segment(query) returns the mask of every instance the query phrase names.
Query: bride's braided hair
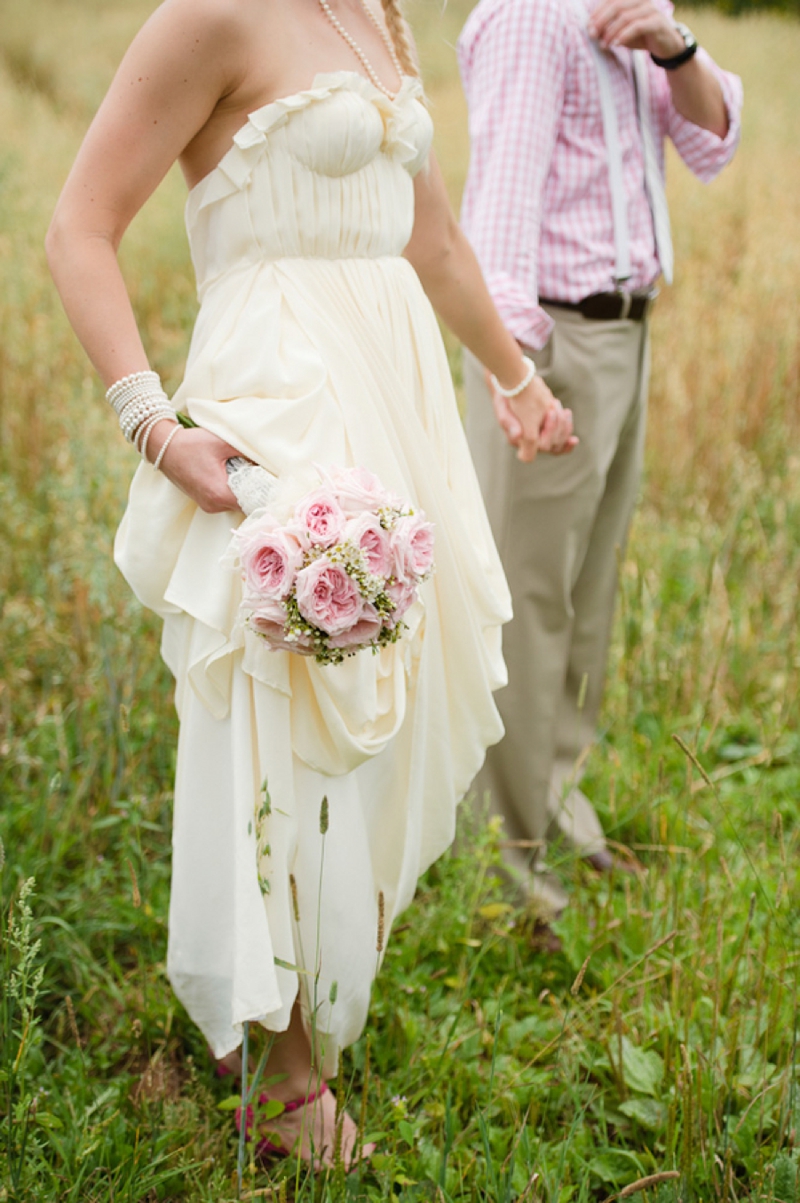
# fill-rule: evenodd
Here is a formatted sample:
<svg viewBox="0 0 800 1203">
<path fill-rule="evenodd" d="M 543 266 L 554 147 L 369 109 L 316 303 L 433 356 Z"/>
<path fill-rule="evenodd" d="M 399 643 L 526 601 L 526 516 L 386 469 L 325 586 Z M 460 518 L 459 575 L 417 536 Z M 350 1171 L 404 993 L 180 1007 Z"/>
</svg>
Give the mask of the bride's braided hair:
<svg viewBox="0 0 800 1203">
<path fill-rule="evenodd" d="M 419 71 L 414 56 L 408 29 L 400 8 L 400 0 L 382 0 L 383 9 L 387 27 L 393 42 L 396 52 L 404 71 L 410 76 L 419 76 Z"/>
</svg>

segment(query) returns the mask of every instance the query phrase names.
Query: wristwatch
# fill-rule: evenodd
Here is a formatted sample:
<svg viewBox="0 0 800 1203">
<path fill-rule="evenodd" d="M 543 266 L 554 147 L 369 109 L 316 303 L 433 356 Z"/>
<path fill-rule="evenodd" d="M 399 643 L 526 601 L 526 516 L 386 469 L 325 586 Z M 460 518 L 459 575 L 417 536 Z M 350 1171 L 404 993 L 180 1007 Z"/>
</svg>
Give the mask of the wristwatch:
<svg viewBox="0 0 800 1203">
<path fill-rule="evenodd" d="M 688 27 L 680 22 L 675 22 L 675 28 L 683 38 L 685 45 L 683 51 L 673 57 L 661 58 L 651 53 L 650 57 L 656 65 L 666 70 L 674 70 L 682 65 L 694 56 L 698 48 L 697 40 Z"/>
</svg>

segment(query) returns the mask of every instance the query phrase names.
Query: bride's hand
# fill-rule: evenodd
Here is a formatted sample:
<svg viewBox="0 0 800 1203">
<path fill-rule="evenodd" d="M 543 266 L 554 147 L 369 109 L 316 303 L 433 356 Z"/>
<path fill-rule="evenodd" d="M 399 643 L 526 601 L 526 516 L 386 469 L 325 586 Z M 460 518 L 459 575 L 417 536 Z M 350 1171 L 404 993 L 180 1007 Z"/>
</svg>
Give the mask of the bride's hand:
<svg viewBox="0 0 800 1203">
<path fill-rule="evenodd" d="M 237 510 L 238 503 L 229 486 L 226 465 L 228 459 L 241 453 L 235 448 L 209 431 L 196 427 L 179 429 L 173 436 L 160 464 L 160 470 L 174 484 L 195 501 L 205 513 L 214 513 Z M 153 462 L 172 429 L 171 425 L 160 423 L 153 431 L 147 447 L 148 458 Z"/>
<path fill-rule="evenodd" d="M 538 452 L 560 455 L 570 451 L 579 443 L 573 432 L 571 411 L 563 407 L 540 377 L 535 376 L 526 389 L 513 399 L 507 399 L 490 386 L 495 415 L 509 442 L 517 448 L 518 458 L 523 462 L 532 462 Z"/>
</svg>

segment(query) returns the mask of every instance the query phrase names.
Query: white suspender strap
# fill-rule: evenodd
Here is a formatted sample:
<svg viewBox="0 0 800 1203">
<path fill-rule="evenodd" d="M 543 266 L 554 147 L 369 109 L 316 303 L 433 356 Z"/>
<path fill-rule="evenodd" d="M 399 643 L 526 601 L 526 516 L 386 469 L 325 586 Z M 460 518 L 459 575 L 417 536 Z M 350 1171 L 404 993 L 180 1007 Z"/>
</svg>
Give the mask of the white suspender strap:
<svg viewBox="0 0 800 1203">
<path fill-rule="evenodd" d="M 580 27 L 588 41 L 596 66 L 609 177 L 615 249 L 615 280 L 620 289 L 631 276 L 630 240 L 618 120 L 606 54 L 587 33 L 587 10 L 585 0 L 570 0 Z"/>
<path fill-rule="evenodd" d="M 589 39 L 597 70 L 602 117 L 607 156 L 612 209 L 615 250 L 615 281 L 620 288 L 631 276 L 630 240 L 621 148 L 617 115 L 606 54 L 593 39 Z"/>
<path fill-rule="evenodd" d="M 633 51 L 633 76 L 636 90 L 638 117 L 642 141 L 646 189 L 652 216 L 656 249 L 665 282 L 670 285 L 673 275 L 673 248 L 669 215 L 662 173 L 657 154 L 650 104 L 649 81 L 646 51 Z"/>
<path fill-rule="evenodd" d="M 631 275 L 630 237 L 617 112 L 613 92 L 608 56 L 586 30 L 587 16 L 584 0 L 572 0 L 573 9 L 589 43 L 596 66 L 609 177 L 615 249 L 615 281 L 620 290 Z M 673 273 L 673 249 L 669 217 L 663 178 L 657 155 L 650 103 L 647 57 L 645 51 L 632 51 L 632 66 L 637 105 L 638 120 L 642 142 L 646 191 L 652 216 L 656 250 L 665 281 L 671 284 Z"/>
</svg>

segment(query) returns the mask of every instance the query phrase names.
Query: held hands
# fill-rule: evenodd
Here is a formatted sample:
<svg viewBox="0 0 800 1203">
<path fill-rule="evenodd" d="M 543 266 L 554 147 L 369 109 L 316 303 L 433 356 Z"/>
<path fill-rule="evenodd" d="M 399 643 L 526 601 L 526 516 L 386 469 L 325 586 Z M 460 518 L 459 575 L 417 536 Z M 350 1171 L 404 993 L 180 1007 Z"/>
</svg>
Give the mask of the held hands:
<svg viewBox="0 0 800 1203">
<path fill-rule="evenodd" d="M 678 55 L 685 47 L 685 42 L 671 18 L 666 14 L 651 0 L 600 0 L 589 19 L 588 32 L 604 48 L 622 46 L 632 49 L 644 49 L 658 57 L 669 58 Z"/>
<path fill-rule="evenodd" d="M 526 389 L 513 399 L 504 398 L 492 385 L 489 372 L 487 374 L 495 415 L 509 443 L 517 448 L 517 456 L 523 462 L 532 462 L 539 451 L 557 455 L 567 453 L 577 446 L 579 440 L 574 436 L 571 411 L 563 408 L 540 377 L 535 376 Z"/>
<path fill-rule="evenodd" d="M 204 512 L 214 513 L 238 510 L 238 503 L 228 484 L 227 460 L 242 453 L 209 431 L 195 427 L 180 429 L 172 438 L 161 460 L 160 469 L 169 480 L 195 501 Z M 537 375 L 518 396 L 512 399 L 505 398 L 490 385 L 495 415 L 509 442 L 516 447 L 521 462 L 531 462 L 539 451 L 557 455 L 568 453 L 579 443 L 573 432 L 571 411 L 564 408 Z M 159 423 L 153 432 L 148 447 L 148 457 L 153 462 L 173 428 L 171 423 Z"/>
<path fill-rule="evenodd" d="M 209 431 L 195 427 L 188 429 L 182 427 L 172 439 L 161 461 L 160 470 L 174 484 L 196 502 L 205 513 L 218 513 L 238 509 L 238 503 L 228 484 L 226 460 L 242 453 Z M 152 463 L 172 428 L 172 424 L 160 423 L 152 435 L 147 450 Z"/>
</svg>

